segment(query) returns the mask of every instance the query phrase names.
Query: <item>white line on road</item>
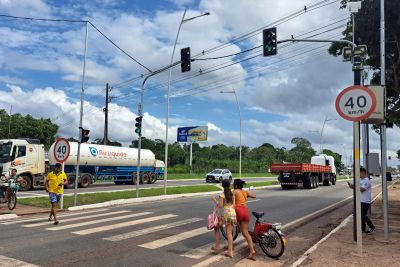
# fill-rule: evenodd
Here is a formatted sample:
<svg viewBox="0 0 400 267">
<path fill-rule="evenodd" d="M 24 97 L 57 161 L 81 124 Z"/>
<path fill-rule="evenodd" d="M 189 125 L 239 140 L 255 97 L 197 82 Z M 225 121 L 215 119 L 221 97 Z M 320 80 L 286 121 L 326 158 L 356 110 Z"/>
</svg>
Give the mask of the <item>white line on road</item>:
<svg viewBox="0 0 400 267">
<path fill-rule="evenodd" d="M 247 201 L 247 203 L 256 202 L 262 200 L 260 199 L 254 199 L 256 200 L 251 200 Z"/>
<path fill-rule="evenodd" d="M 7 222 L 2 223 L 0 223 L 5 225 L 12 224 L 29 222 L 33 222 L 37 221 L 46 220 L 48 219 L 48 215 L 47 217 L 37 217 L 30 219 L 25 219 L 15 220 Z M 76 212 L 69 214 L 57 216 L 60 218 L 64 218 L 79 215 L 83 214 L 87 214 L 99 212 L 107 211 L 110 209 L 104 208 L 103 209 L 99 209 L 91 211 L 77 212 Z"/>
<path fill-rule="evenodd" d="M 206 233 L 210 231 L 204 226 L 202 227 L 175 235 L 168 237 L 160 239 L 154 241 L 139 245 L 141 247 L 147 248 L 150 249 L 155 249 L 163 247 L 168 245 L 174 243 L 187 239 L 201 235 Z"/>
<path fill-rule="evenodd" d="M 102 219 L 91 221 L 73 224 L 69 225 L 61 226 L 58 225 L 51 228 L 46 228 L 46 230 L 55 231 L 66 229 L 75 228 L 77 227 L 90 225 L 94 224 L 107 222 L 124 219 L 136 217 L 150 214 L 153 212 L 143 212 L 141 213 L 133 214 L 122 216 L 115 217 Z"/>
<path fill-rule="evenodd" d="M 118 211 L 114 212 L 97 214 L 86 216 L 78 217 L 62 220 L 63 223 L 68 222 L 80 220 L 106 216 L 119 214 L 131 212 L 128 210 L 121 210 L 123 211 Z M 46 222 L 43 222 L 32 224 L 23 225 L 23 227 L 29 227 L 27 228 L 34 227 L 50 224 L 48 223 L 50 222 L 46 220 Z"/>
<path fill-rule="evenodd" d="M 163 215 L 146 218 L 136 220 L 132 221 L 123 222 L 121 223 L 108 225 L 89 229 L 73 232 L 71 233 L 75 234 L 82 235 L 87 235 L 95 233 L 107 231 L 125 227 L 132 226 L 145 223 L 152 222 L 160 220 L 172 218 L 177 216 L 179 215 L 169 214 L 165 214 L 167 215 Z"/>
<path fill-rule="evenodd" d="M 190 219 L 184 220 L 171 223 L 152 227 L 134 231 L 122 234 L 109 237 L 105 238 L 103 238 L 104 240 L 113 241 L 119 241 L 139 236 L 155 232 L 172 228 L 196 222 L 203 220 L 204 219 L 196 218 L 192 218 Z"/>
<path fill-rule="evenodd" d="M 0 266 L 5 267 L 40 267 L 37 265 L 32 264 L 22 261 L 12 258 L 7 257 L 2 255 L 0 255 Z"/>
<path fill-rule="evenodd" d="M 192 249 L 179 256 L 181 256 L 193 259 L 199 259 L 212 254 L 214 252 L 211 250 L 212 246 L 216 243 L 212 242 L 197 248 L 193 249 Z M 242 236 L 239 236 L 234 242 L 234 249 L 236 249 L 244 240 Z M 221 248 L 222 247 L 225 245 L 221 244 Z"/>
</svg>

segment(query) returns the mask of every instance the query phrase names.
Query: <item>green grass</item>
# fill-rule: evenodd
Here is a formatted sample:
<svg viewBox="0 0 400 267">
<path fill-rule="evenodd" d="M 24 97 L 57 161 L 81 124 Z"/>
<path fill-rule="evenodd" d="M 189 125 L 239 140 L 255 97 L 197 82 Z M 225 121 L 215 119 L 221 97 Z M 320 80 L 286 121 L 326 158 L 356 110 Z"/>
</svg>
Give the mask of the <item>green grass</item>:
<svg viewBox="0 0 400 267">
<path fill-rule="evenodd" d="M 205 179 L 206 177 L 206 173 L 200 174 L 196 173 L 196 174 L 185 173 L 179 174 L 181 173 L 168 173 L 168 180 L 183 179 Z M 253 177 L 277 177 L 277 175 L 269 173 L 242 173 L 242 178 Z M 237 178 L 239 177 L 239 173 L 234 173 L 232 174 L 233 178 Z"/>
<path fill-rule="evenodd" d="M 113 200 L 122 199 L 128 199 L 135 198 L 136 194 L 134 189 L 129 191 L 115 192 L 106 192 L 86 194 L 79 194 L 77 198 L 77 204 L 82 205 L 100 203 Z M 199 185 L 197 186 L 171 187 L 167 187 L 167 195 L 177 194 L 196 193 L 204 192 L 221 191 L 221 189 L 214 185 Z M 50 208 L 50 205 L 48 197 L 40 197 L 38 198 L 28 198 L 18 199 L 18 203 L 26 205 L 48 208 Z M 156 196 L 163 195 L 163 188 L 154 188 L 150 189 L 140 189 L 140 197 Z M 64 196 L 64 208 L 67 208 L 73 206 L 73 196 Z"/>
<path fill-rule="evenodd" d="M 337 180 L 344 180 L 350 178 L 346 175 L 340 175 L 342 176 L 337 176 Z M 352 178 L 352 176 L 349 177 Z"/>
</svg>

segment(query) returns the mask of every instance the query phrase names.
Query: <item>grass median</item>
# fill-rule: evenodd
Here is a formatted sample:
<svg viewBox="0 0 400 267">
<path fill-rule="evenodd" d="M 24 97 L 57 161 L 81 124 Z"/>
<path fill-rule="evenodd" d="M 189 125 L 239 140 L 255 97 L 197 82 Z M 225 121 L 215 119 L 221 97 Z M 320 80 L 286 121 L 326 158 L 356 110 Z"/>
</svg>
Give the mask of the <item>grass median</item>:
<svg viewBox="0 0 400 267">
<path fill-rule="evenodd" d="M 78 194 L 77 199 L 77 205 L 82 205 L 100 203 L 113 200 L 122 199 L 128 199 L 135 198 L 136 194 L 135 190 L 128 190 L 130 191 L 111 192 L 107 192 L 84 194 Z M 167 191 L 168 195 L 176 194 L 197 193 L 206 192 L 221 191 L 221 189 L 214 185 L 197 185 L 195 186 L 169 187 L 168 186 Z M 50 208 L 50 203 L 48 197 L 39 197 L 37 198 L 28 198 L 18 199 L 18 203 L 25 205 L 35 206 L 40 207 L 46 208 Z M 140 197 L 159 196 L 164 194 L 164 188 L 153 188 L 149 189 L 140 189 Z M 64 196 L 64 208 L 68 208 L 73 206 L 73 196 Z"/>
<path fill-rule="evenodd" d="M 168 180 L 185 179 L 205 179 L 207 174 L 205 173 L 201 174 L 179 173 L 168 173 Z M 269 173 L 242 173 L 242 178 L 246 178 L 269 177 L 277 177 L 277 175 Z M 238 178 L 240 174 L 236 173 L 232 173 L 233 178 Z"/>
</svg>

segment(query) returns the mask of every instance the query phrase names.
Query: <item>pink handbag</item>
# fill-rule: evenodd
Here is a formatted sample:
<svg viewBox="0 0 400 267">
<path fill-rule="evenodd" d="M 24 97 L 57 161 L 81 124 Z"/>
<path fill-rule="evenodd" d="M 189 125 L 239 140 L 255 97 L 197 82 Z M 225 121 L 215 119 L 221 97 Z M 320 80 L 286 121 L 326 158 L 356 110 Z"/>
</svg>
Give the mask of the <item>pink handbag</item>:
<svg viewBox="0 0 400 267">
<path fill-rule="evenodd" d="M 217 211 L 216 208 L 212 213 L 208 215 L 207 222 L 207 229 L 210 230 L 214 229 L 217 224 L 218 224 L 218 220 Z"/>
</svg>

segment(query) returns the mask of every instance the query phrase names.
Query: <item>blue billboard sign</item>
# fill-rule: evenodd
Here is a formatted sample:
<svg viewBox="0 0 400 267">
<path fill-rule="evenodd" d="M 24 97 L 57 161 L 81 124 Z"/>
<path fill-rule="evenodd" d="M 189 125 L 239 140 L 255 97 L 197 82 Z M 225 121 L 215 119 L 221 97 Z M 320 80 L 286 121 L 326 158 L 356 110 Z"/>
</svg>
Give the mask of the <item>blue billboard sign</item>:
<svg viewBox="0 0 400 267">
<path fill-rule="evenodd" d="M 192 142 L 207 141 L 208 133 L 208 127 L 206 126 L 195 126 L 191 127 L 181 127 L 177 129 L 177 141 L 180 142 Z"/>
</svg>

